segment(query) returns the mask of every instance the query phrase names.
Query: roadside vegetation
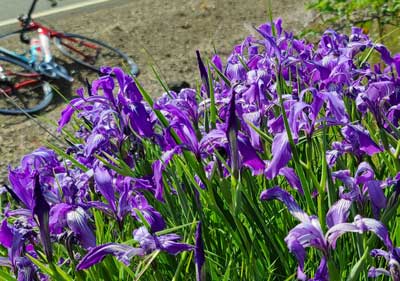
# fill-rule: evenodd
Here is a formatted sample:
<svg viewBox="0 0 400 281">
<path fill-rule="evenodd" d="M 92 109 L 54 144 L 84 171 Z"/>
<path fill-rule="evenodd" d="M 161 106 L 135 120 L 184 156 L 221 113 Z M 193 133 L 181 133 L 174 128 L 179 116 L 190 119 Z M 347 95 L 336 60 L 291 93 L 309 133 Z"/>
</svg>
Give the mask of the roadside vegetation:
<svg viewBox="0 0 400 281">
<path fill-rule="evenodd" d="M 0 241 L 0 280 L 187 280 L 366 280 L 370 278 L 400 281 L 400 223 L 398 219 L 400 188 L 400 57 L 379 41 L 387 25 L 392 24 L 394 35 L 399 7 L 383 4 L 377 7 L 366 1 L 363 6 L 344 7 L 342 1 L 316 1 L 310 6 L 323 12 L 332 9 L 338 12 L 337 19 L 332 13 L 332 21 L 350 25 L 361 8 L 368 15 L 377 12 L 390 19 L 377 23 L 378 34 L 366 35 L 366 25 L 342 31 L 327 28 L 313 44 L 283 29 L 280 18 L 255 27 L 255 34 L 246 38 L 225 59 L 216 54 L 208 58 L 196 53 L 200 80 L 196 87 L 172 91 L 155 71 L 160 84 L 164 89 L 162 96 L 153 99 L 137 78 L 127 76 L 121 68 L 103 67 L 101 77 L 82 87 L 64 109 L 58 122 L 58 130 L 64 144 L 50 143 L 23 157 L 19 166 L 9 168 L 9 184 L 1 188 Z M 390 16 L 381 11 L 390 8 L 394 13 Z"/>
</svg>

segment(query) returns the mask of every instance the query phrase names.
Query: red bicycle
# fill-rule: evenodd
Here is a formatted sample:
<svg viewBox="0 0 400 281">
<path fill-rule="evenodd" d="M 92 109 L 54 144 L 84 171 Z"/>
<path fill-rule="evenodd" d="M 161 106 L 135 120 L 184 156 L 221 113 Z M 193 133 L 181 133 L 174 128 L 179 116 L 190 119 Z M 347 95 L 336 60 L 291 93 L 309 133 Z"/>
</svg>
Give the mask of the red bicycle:
<svg viewBox="0 0 400 281">
<path fill-rule="evenodd" d="M 0 113 L 7 114 L 16 114 L 35 113 L 47 107 L 53 99 L 54 95 L 49 82 L 55 79 L 62 79 L 72 82 L 73 78 L 64 66 L 58 64 L 51 51 L 50 44 L 54 42 L 55 47 L 65 56 L 74 62 L 99 73 L 101 66 L 110 65 L 122 67 L 133 76 L 138 75 L 139 71 L 138 66 L 130 57 L 118 49 L 112 47 L 103 42 L 80 35 L 57 31 L 33 20 L 31 16 L 38 0 L 33 0 L 27 15 L 22 15 L 18 19 L 22 27 L 21 29 L 1 36 L 1 38 L 19 34 L 19 41 L 30 45 L 29 50 L 22 54 L 0 47 Z"/>
</svg>

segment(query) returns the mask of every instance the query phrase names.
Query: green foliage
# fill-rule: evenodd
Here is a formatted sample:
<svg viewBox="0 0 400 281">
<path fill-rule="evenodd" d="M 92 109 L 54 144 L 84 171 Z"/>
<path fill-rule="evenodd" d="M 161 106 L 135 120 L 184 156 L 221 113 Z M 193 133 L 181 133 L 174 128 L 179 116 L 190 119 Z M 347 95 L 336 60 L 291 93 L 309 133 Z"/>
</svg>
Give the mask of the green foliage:
<svg viewBox="0 0 400 281">
<path fill-rule="evenodd" d="M 354 26 L 358 26 L 362 27 L 367 31 L 376 26 L 379 36 L 382 37 L 386 26 L 392 26 L 399 27 L 400 23 L 400 0 L 356 0 L 352 1 L 344 0 L 313 0 L 306 6 L 310 9 L 317 11 L 322 22 L 337 30 L 339 30 Z"/>
<path fill-rule="evenodd" d="M 385 111 L 382 115 L 391 130 L 379 128 L 376 110 L 362 112 L 358 111 L 358 102 L 349 90 L 354 84 L 346 85 L 336 91 L 342 91 L 343 109 L 339 104 L 336 111 L 345 111 L 349 124 L 356 124 L 365 129 L 364 136 L 346 136 L 342 122 L 337 122 L 332 113 L 336 106 L 324 103 L 311 117 L 309 110 L 319 98 L 335 94 L 318 82 L 323 77 L 308 77 L 312 65 L 322 66 L 320 60 L 305 59 L 293 68 L 281 69 L 284 63 L 273 57 L 267 57 L 272 64 L 268 71 L 271 76 L 270 87 L 259 93 L 268 102 L 258 127 L 246 119 L 237 126 L 247 124 L 262 138 L 255 156 L 270 167 L 277 154 L 273 148 L 277 133 L 270 129 L 272 117 L 282 116 L 282 126 L 287 135 L 291 156 L 285 166 L 292 168 L 301 185 L 302 192 L 296 192 L 288 178 L 279 173 L 269 178 L 263 173 L 258 174 L 244 165 L 235 172 L 232 158 L 226 157 L 229 153 L 214 146 L 204 157 L 192 150 L 177 126 L 172 127 L 173 121 L 135 78 L 136 87 L 153 113 L 155 133 L 166 129 L 176 144 L 183 147 L 182 153 L 174 154 L 169 162 L 163 160 L 165 165 L 162 174 L 164 202 L 158 201 L 148 189 L 142 191 L 150 205 L 162 215 L 168 228 L 154 233 L 156 236 L 177 233 L 185 244 L 196 245 L 195 233 L 197 223 L 201 221 L 204 247 L 206 280 L 294 280 L 297 263 L 294 256 L 288 254 L 286 236 L 298 223 L 281 203 L 276 201 L 262 202 L 259 193 L 278 186 L 289 192 L 308 215 L 317 215 L 318 219 L 306 223 L 318 224 L 324 243 L 329 224 L 325 222 L 328 211 L 338 199 L 342 184 L 331 172 L 349 170 L 349 175 L 353 175 L 361 161 L 370 165 L 376 179 L 387 185 L 383 191 L 388 201 L 379 220 L 390 229 L 390 237 L 397 246 L 400 240 L 399 206 L 398 193 L 393 191 L 391 182 L 400 169 L 400 129 L 389 121 Z M 176 255 L 168 255 L 159 248 L 140 256 L 134 256 L 128 266 L 111 256 L 84 270 L 75 270 L 87 251 L 65 238 L 53 242 L 54 256 L 59 264 L 48 262 L 37 243 L 36 255 L 28 256 L 38 269 L 53 280 L 108 280 L 194 280 L 195 254 L 191 251 Z M 328 264 L 327 277 L 331 280 L 366 280 L 370 265 L 384 267 L 385 263 L 375 264 L 369 254 L 371 249 L 383 247 L 381 241 L 371 234 L 349 233 L 333 247 L 323 246 L 308 249 L 304 269 L 306 275 L 316 275 L 318 261 L 324 256 Z M 99 149 L 91 156 L 94 160 L 116 174 L 115 179 L 141 179 L 153 176 L 152 164 L 171 150 L 165 151 L 155 138 L 145 138 L 127 126 L 120 144 L 107 134 L 114 150 Z M 194 93 L 197 105 L 207 103 L 196 121 L 191 120 L 196 146 L 206 133 L 227 121 L 225 116 L 220 114 L 226 105 L 225 91 L 218 88 L 224 85 L 228 88 L 238 86 L 235 80 L 231 80 L 210 61 L 206 65 L 208 71 L 209 97 L 205 100 L 200 87 Z M 150 229 L 150 223 L 137 207 L 131 208 L 135 216 L 129 215 L 117 220 L 102 208 L 90 208 L 90 222 L 95 230 L 97 245 L 115 243 L 137 248 L 140 242 L 132 238 L 133 231 L 142 226 Z M 372 79 L 368 66 L 364 67 L 374 49 L 367 39 L 366 48 L 351 62 L 352 71 L 347 70 L 351 81 L 364 92 L 369 90 L 358 73 L 367 72 L 365 80 Z M 66 141 L 74 146 L 85 145 L 85 134 L 73 134 L 77 132 L 93 133 L 93 124 L 84 118 L 83 110 L 72 121 L 70 133 L 64 126 L 62 133 Z M 68 153 L 55 145 L 49 145 L 68 165 L 69 173 L 94 172 L 92 167 L 75 154 Z M 367 200 L 371 201 L 371 194 L 361 200 L 355 199 L 349 211 L 351 218 L 358 214 L 366 218 L 375 217 Z M 329 167 L 326 153 L 340 142 L 348 145 L 352 146 Z M 96 180 L 93 176 L 85 175 L 90 177 L 87 185 L 90 202 L 106 203 L 107 199 L 95 188 Z M 373 147 L 372 142 L 379 144 L 379 152 L 367 154 L 359 151 L 361 137 Z M 342 2 L 319 1 L 326 11 L 340 8 L 334 3 L 342 3 L 342 9 L 348 9 Z M 287 106 L 301 103 L 298 99 L 300 93 L 307 110 L 295 115 L 295 110 Z M 111 118 L 113 127 L 120 127 L 123 116 L 114 108 Z M 300 45 L 300 41 L 279 41 L 283 50 L 278 55 L 292 51 L 292 42 Z M 331 63 L 348 61 L 348 52 L 344 51 L 340 58 L 325 56 Z M 311 124 L 312 130 L 308 132 L 293 126 L 301 116 L 304 126 Z M 252 62 L 240 55 L 238 61 L 248 73 Z M 10 280 L 14 278 L 12 270 L 0 271 L 0 280 Z M 354 1 L 350 7 L 366 7 L 368 1 Z M 157 79 L 166 91 L 167 85 L 153 67 Z M 365 195 L 355 183 L 352 191 L 361 191 L 357 197 Z M 0 246 L 0 257 L 6 257 L 7 251 Z M 126 157 L 131 151 L 139 156 L 131 159 Z M 319 241 L 306 241 L 309 235 L 302 235 L 306 244 Z M 308 84 L 315 79 L 315 89 Z M 132 194 L 139 187 L 130 186 Z M 318 88 L 320 96 L 311 93 Z M 372 5 L 371 9 L 382 9 L 377 5 Z M 57 181 L 60 193 L 65 192 Z M 7 193 L 7 202 L 12 200 L 11 195 Z M 90 104 L 88 111 L 92 112 L 94 105 Z M 272 27 L 274 35 L 280 31 Z M 305 69 L 296 68 L 304 63 Z M 388 79 L 394 79 L 393 71 Z M 268 94 L 273 88 L 274 96 Z"/>
</svg>

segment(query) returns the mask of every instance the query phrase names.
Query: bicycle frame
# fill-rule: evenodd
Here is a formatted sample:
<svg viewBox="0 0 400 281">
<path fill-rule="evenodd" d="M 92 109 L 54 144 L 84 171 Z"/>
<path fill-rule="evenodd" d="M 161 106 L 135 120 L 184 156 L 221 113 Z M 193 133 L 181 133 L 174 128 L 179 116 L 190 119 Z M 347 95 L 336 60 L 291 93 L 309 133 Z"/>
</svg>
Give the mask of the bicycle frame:
<svg viewBox="0 0 400 281">
<path fill-rule="evenodd" d="M 22 43 L 29 44 L 30 48 L 29 52 L 23 54 L 19 54 L 10 50 L 0 47 L 0 89 L 7 97 L 9 93 L 18 94 L 21 98 L 19 100 L 21 107 L 13 103 L 18 109 L 6 106 L 6 108 L 0 108 L 0 113 L 7 114 L 35 113 L 47 107 L 51 102 L 53 95 L 50 84 L 53 79 L 62 78 L 72 83 L 73 79 L 65 68 L 57 63 L 50 50 L 50 43 L 54 43 L 54 45 L 68 61 L 75 63 L 97 73 L 102 73 L 102 67 L 107 64 L 109 60 L 117 61 L 117 65 L 121 67 L 129 67 L 131 74 L 135 76 L 139 73 L 139 69 L 134 60 L 118 49 L 110 46 L 102 41 L 87 37 L 82 35 L 58 31 L 43 25 L 40 23 L 32 20 L 32 14 L 38 0 L 33 0 L 27 15 L 23 15 L 18 18 L 22 28 L 17 31 L 0 36 L 1 39 L 13 35 L 19 35 L 19 38 Z M 30 93 L 35 94 L 35 100 L 24 103 L 23 97 Z"/>
<path fill-rule="evenodd" d="M 26 38 L 26 33 L 37 32 L 39 38 L 42 51 L 44 55 L 44 61 L 39 61 L 35 58 L 29 58 L 23 54 L 19 54 L 4 48 L 0 46 L 0 53 L 26 64 L 30 65 L 39 73 L 52 78 L 62 78 L 71 82 L 73 81 L 73 79 L 62 66 L 53 61 L 53 57 L 50 50 L 50 40 L 56 37 L 63 39 L 61 42 L 63 46 L 85 58 L 90 57 L 67 42 L 78 43 L 93 50 L 97 53 L 99 52 L 99 48 L 89 42 L 81 42 L 73 38 L 65 37 L 62 32 L 60 32 L 45 26 L 40 23 L 33 20 L 32 15 L 38 0 L 33 0 L 27 16 L 20 16 L 18 19 L 23 28 L 10 34 L 20 33 L 20 41 L 27 44 L 31 41 Z"/>
<path fill-rule="evenodd" d="M 30 32 L 31 31 L 37 31 L 42 34 L 46 35 L 48 38 L 52 39 L 56 37 L 69 41 L 76 43 L 80 41 L 73 38 L 71 38 L 63 36 L 63 33 L 57 31 L 47 27 L 35 21 L 31 20 L 26 30 Z M 85 56 L 85 54 L 80 51 L 72 46 L 68 44 L 63 41 L 63 45 L 73 51 L 83 56 Z M 87 42 L 82 42 L 82 45 L 86 47 L 90 48 L 94 50 L 100 49 L 96 46 Z"/>
<path fill-rule="evenodd" d="M 2 47 L 0 47 L 0 53 L 22 62 L 28 64 L 30 63 L 30 60 L 24 55 L 19 54 L 11 51 Z"/>
<path fill-rule="evenodd" d="M 72 83 L 73 79 L 67 72 L 64 68 L 53 61 L 53 57 L 50 50 L 50 39 L 56 36 L 62 37 L 62 33 L 56 31 L 48 28 L 32 20 L 26 26 L 26 21 L 21 18 L 20 17 L 20 21 L 23 28 L 15 33 L 21 33 L 20 39 L 23 43 L 27 43 L 23 36 L 28 32 L 33 32 L 37 31 L 40 42 L 40 47 L 44 55 L 44 60 L 40 61 L 35 57 L 30 58 L 23 54 L 19 54 L 2 47 L 0 47 L 0 54 L 10 57 L 23 63 L 31 66 L 40 74 L 53 78 L 62 78 Z"/>
<path fill-rule="evenodd" d="M 18 90 L 25 87 L 30 85 L 34 85 L 39 83 L 39 80 L 37 79 L 32 79 L 30 80 L 26 80 L 20 83 L 17 83 L 15 84 L 11 87 L 5 90 L 5 93 L 9 95 L 15 90 Z M 11 73 L 10 77 L 12 75 Z M 39 74 L 38 76 L 40 76 Z M 27 77 L 29 77 L 28 75 Z"/>
<path fill-rule="evenodd" d="M 31 30 L 30 28 L 30 24 L 33 20 L 31 18 L 36 5 L 38 0 L 33 0 L 33 1 L 26 17 L 22 15 L 18 17 L 18 19 L 21 23 L 22 29 L 14 32 L 10 33 L 10 35 L 13 34 L 20 33 L 20 41 L 24 43 L 29 43 L 29 40 L 24 39 L 25 32 L 30 31 L 36 30 L 41 27 L 39 27 Z M 12 57 L 12 58 L 27 64 L 31 63 L 30 62 L 30 61 L 25 55 L 21 55 L 6 49 L 2 47 L 0 47 L 0 53 L 4 54 L 4 55 Z M 46 30 L 44 26 L 42 27 Z"/>
</svg>

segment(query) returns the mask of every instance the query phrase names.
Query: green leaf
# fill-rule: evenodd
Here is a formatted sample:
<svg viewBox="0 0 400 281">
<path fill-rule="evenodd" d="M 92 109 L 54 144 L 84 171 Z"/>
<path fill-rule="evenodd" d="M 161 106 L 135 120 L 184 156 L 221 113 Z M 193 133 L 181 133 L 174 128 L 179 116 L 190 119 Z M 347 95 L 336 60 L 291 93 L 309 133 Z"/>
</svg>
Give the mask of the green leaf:
<svg viewBox="0 0 400 281">
<path fill-rule="evenodd" d="M 1 280 L 10 281 L 15 281 L 15 277 L 12 276 L 5 271 L 4 270 L 0 270 L 0 276 Z"/>
<path fill-rule="evenodd" d="M 218 75 L 225 83 L 229 88 L 231 88 L 231 84 L 229 79 L 222 73 L 214 63 L 210 61 L 211 66 L 213 67 L 214 71 L 216 71 Z"/>
<path fill-rule="evenodd" d="M 51 143 L 46 143 L 46 147 L 47 146 L 52 149 L 60 156 L 64 159 L 66 159 L 72 162 L 72 164 L 73 164 L 84 172 L 86 172 L 90 169 L 80 163 L 73 157 L 64 152 L 64 151 L 55 145 Z"/>
<path fill-rule="evenodd" d="M 210 100 L 211 104 L 210 105 L 210 116 L 211 128 L 214 129 L 216 128 L 216 122 L 217 116 L 216 111 L 215 96 L 213 84 L 213 81 L 209 65 L 208 66 L 208 74 L 209 72 L 208 79 L 209 88 Z"/>
<path fill-rule="evenodd" d="M 348 281 L 359 280 L 360 280 L 359 277 L 360 274 L 363 269 L 364 263 L 365 261 L 369 255 L 369 250 L 368 246 L 365 250 L 363 255 L 359 260 L 352 268 L 346 280 Z"/>
<path fill-rule="evenodd" d="M 198 223 L 198 221 L 193 221 L 195 222 L 188 223 L 178 226 L 166 229 L 156 232 L 157 235 L 160 236 L 158 235 L 163 235 L 176 232 L 176 231 L 186 227 L 191 226 Z"/>
<path fill-rule="evenodd" d="M 73 281 L 73 280 L 69 275 L 60 269 L 62 268 L 56 267 L 54 265 L 50 264 L 50 268 L 43 263 L 28 254 L 27 257 L 46 274 L 53 278 L 53 280 L 66 281 Z"/>
<path fill-rule="evenodd" d="M 137 281 L 141 278 L 141 277 L 146 271 L 160 252 L 160 250 L 157 250 L 155 251 L 150 255 L 151 257 L 147 263 L 146 263 L 144 267 L 136 276 L 134 280 Z"/>
</svg>

